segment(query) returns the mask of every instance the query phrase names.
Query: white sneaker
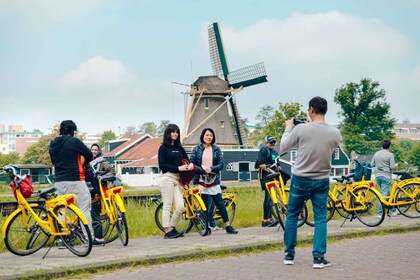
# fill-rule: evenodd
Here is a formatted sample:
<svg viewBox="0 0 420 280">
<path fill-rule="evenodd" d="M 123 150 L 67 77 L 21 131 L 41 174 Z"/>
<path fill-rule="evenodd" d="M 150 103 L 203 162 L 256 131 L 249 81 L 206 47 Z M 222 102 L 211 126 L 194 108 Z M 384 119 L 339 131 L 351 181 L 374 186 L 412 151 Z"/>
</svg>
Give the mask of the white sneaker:
<svg viewBox="0 0 420 280">
<path fill-rule="evenodd" d="M 215 231 L 224 229 L 222 228 L 217 226 L 217 225 L 215 227 L 211 227 L 209 228 L 213 231 L 211 232 Z"/>
<path fill-rule="evenodd" d="M 392 210 L 392 214 L 393 216 L 397 216 L 399 213 L 399 211 L 397 210 L 393 211 Z"/>
<path fill-rule="evenodd" d="M 378 214 L 376 216 L 377 219 L 381 219 L 382 217 L 382 215 Z"/>
</svg>

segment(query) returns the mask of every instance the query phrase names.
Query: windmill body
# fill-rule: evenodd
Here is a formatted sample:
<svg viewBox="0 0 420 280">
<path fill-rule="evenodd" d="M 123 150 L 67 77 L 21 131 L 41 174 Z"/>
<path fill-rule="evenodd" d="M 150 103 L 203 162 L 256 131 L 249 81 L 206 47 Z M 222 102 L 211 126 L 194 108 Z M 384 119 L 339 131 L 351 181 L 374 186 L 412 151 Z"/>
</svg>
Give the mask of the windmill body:
<svg viewBox="0 0 420 280">
<path fill-rule="evenodd" d="M 202 129 L 208 127 L 214 129 L 216 136 L 217 144 L 221 146 L 234 146 L 244 148 L 248 146 L 248 142 L 235 100 L 234 95 L 244 88 L 267 81 L 267 76 L 265 72 L 264 64 L 260 63 L 230 72 L 228 65 L 219 24 L 216 22 L 208 27 L 209 45 L 210 57 L 213 70 L 214 76 L 201 76 L 194 82 L 191 88 L 189 105 L 185 116 L 183 134 L 183 144 L 187 146 L 195 145 L 200 142 L 199 139 Z M 232 127 L 230 113 L 231 113 L 234 125 L 234 130 Z"/>
</svg>

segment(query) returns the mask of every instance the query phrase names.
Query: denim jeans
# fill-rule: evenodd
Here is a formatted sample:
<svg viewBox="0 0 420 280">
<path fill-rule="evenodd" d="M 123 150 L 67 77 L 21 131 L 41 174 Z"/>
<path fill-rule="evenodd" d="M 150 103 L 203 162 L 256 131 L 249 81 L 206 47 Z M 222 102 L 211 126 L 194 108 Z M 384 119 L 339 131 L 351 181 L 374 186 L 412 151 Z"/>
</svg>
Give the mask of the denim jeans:
<svg viewBox="0 0 420 280">
<path fill-rule="evenodd" d="M 382 197 L 385 197 L 390 195 L 390 193 L 391 179 L 381 176 L 377 176 L 379 177 L 376 177 L 376 182 L 380 189 L 380 193 Z M 382 212 L 382 208 L 381 204 L 379 204 L 377 210 L 377 214 L 381 214 Z M 391 210 L 395 211 L 394 208 Z"/>
<path fill-rule="evenodd" d="M 214 218 L 214 212 L 215 204 L 213 200 L 211 198 L 208 206 L 206 205 L 208 217 L 209 226 L 211 227 L 215 227 L 216 225 Z"/>
<path fill-rule="evenodd" d="M 327 226 L 326 222 L 327 206 L 327 201 L 329 189 L 329 178 L 321 179 L 311 179 L 293 175 L 291 183 L 286 222 L 284 236 L 284 242 L 286 246 L 285 253 L 295 255 L 295 248 L 297 241 L 297 226 L 298 218 L 304 203 L 305 199 L 309 196 L 312 202 L 315 224 L 313 244 L 313 249 L 312 253 L 313 257 L 322 257 L 326 254 L 327 240 Z"/>
<path fill-rule="evenodd" d="M 219 211 L 224 223 L 228 222 L 229 220 L 228 216 L 221 193 L 219 193 L 215 195 L 202 194 L 202 198 L 204 203 L 205 203 L 207 210 L 207 212 L 208 218 L 211 214 L 214 215 L 214 204 L 218 209 Z M 214 219 L 212 216 L 212 218 L 214 224 Z M 208 210 L 211 208 L 212 206 L 212 210 Z M 210 226 L 212 226 L 211 223 Z"/>
</svg>

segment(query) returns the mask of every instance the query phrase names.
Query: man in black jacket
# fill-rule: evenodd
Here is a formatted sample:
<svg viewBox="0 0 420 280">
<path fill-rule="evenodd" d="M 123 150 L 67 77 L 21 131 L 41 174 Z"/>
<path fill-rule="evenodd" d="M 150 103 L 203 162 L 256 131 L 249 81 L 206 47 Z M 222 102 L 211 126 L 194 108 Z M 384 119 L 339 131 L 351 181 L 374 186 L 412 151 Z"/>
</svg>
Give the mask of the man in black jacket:
<svg viewBox="0 0 420 280">
<path fill-rule="evenodd" d="M 55 186 L 59 195 L 75 193 L 78 199 L 77 206 L 83 213 L 87 219 L 89 224 L 89 227 L 93 237 L 91 214 L 91 196 L 85 181 L 85 168 L 92 159 L 93 155 L 89 148 L 84 145 L 82 141 L 74 136 L 74 132 L 78 129 L 76 125 L 72 120 L 66 120 L 61 122 L 60 127 L 60 135 L 50 142 L 49 151 L 52 163 L 55 168 Z M 94 244 L 98 242 L 93 241 Z"/>
</svg>

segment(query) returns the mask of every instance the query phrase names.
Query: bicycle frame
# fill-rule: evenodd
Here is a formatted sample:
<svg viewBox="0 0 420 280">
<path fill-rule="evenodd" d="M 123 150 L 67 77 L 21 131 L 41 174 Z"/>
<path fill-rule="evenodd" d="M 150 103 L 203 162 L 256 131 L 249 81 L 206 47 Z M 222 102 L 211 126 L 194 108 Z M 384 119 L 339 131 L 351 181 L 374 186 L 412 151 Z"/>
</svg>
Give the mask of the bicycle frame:
<svg viewBox="0 0 420 280">
<path fill-rule="evenodd" d="M 34 219 L 42 228 L 46 232 L 52 236 L 66 236 L 71 234 L 65 225 L 67 221 L 65 219 L 68 217 L 59 217 L 55 214 L 53 210 L 58 206 L 62 205 L 67 208 L 69 207 L 80 216 L 83 224 L 87 225 L 89 223 L 83 213 L 73 204 L 77 203 L 77 196 L 73 194 L 63 195 L 50 200 L 45 200 L 45 208 L 48 214 L 48 220 L 46 221 L 42 219 L 36 214 L 32 208 L 40 205 L 36 203 L 29 204 L 23 196 L 18 188 L 16 190 L 16 195 L 18 202 L 18 208 L 8 217 L 3 226 L 2 231 L 2 238 L 5 239 L 7 226 L 13 218 L 21 212 L 22 212 L 22 222 L 26 228 L 29 228 L 28 222 L 28 216 L 31 215 Z M 54 223 L 55 219 L 62 227 L 62 231 L 57 231 Z M 28 215 L 25 210 L 26 210 L 30 213 Z"/>
<path fill-rule="evenodd" d="M 104 214 L 106 213 L 110 220 L 110 224 L 114 225 L 117 221 L 114 207 L 113 206 L 114 201 L 116 205 L 117 205 L 122 213 L 126 212 L 126 210 L 123 201 L 124 191 L 122 186 L 110 188 L 108 183 L 104 186 L 102 182 L 100 188 L 101 204 L 101 213 Z"/>
<path fill-rule="evenodd" d="M 286 188 L 284 184 L 283 180 L 280 175 L 277 180 L 277 178 L 273 178 L 273 180 L 266 182 L 266 188 L 269 194 L 273 204 L 275 204 L 279 202 L 276 193 L 279 194 L 280 202 L 284 205 L 286 206 L 288 201 L 287 201 L 285 192 Z"/>
<path fill-rule="evenodd" d="M 201 197 L 201 194 L 200 187 L 198 186 L 183 190 L 185 205 L 185 210 L 186 218 L 188 219 L 192 219 L 196 217 L 196 214 L 193 209 L 194 204 L 192 198 L 193 197 L 195 197 L 197 202 L 201 205 L 198 206 L 204 211 L 208 211 Z"/>
<path fill-rule="evenodd" d="M 394 181 L 391 187 L 390 195 L 384 198 L 376 188 L 371 189 L 379 196 L 379 197 L 381 201 L 385 206 L 390 207 L 398 206 L 403 205 L 409 205 L 417 201 L 417 198 L 420 193 L 420 188 L 417 188 L 415 192 L 414 193 L 410 193 L 403 189 L 404 186 L 415 183 L 420 185 L 420 178 L 416 177 L 418 178 L 412 178 L 399 181 L 395 180 Z M 410 198 L 412 200 L 406 201 L 396 201 L 397 193 L 397 191 L 402 192 Z"/>
<path fill-rule="evenodd" d="M 350 212 L 360 210 L 362 210 L 364 207 L 363 203 L 360 206 L 354 207 L 351 206 L 351 197 L 355 197 L 358 202 L 363 202 L 355 195 L 355 190 L 361 187 L 367 187 L 374 190 L 375 182 L 371 180 L 366 181 L 354 182 L 348 182 L 344 185 L 340 185 L 336 184 L 333 189 L 329 194 L 336 206 L 341 201 L 341 205 L 346 212 Z M 340 194 L 344 196 L 344 200 L 339 200 L 338 197 Z"/>
</svg>

